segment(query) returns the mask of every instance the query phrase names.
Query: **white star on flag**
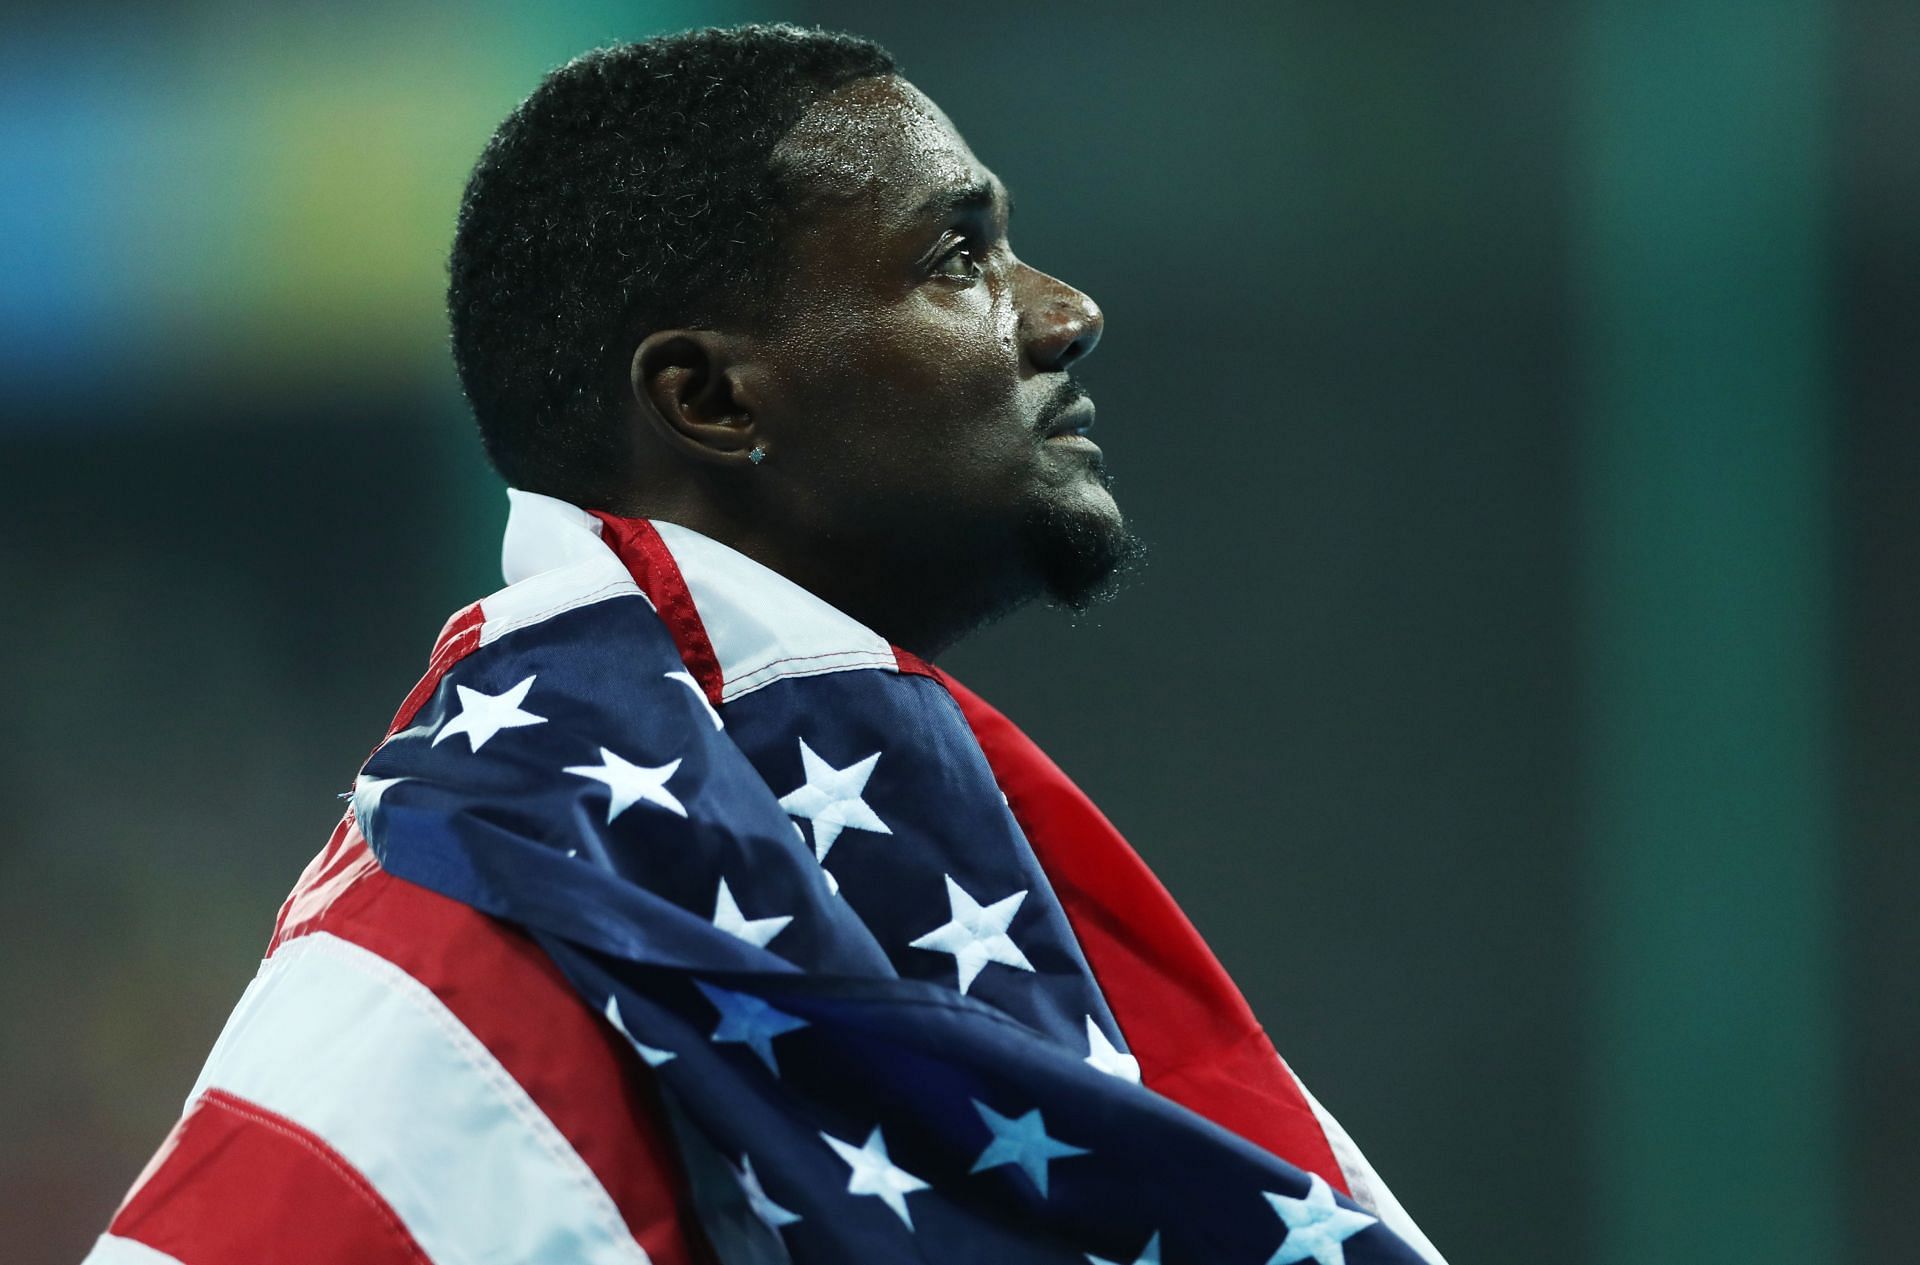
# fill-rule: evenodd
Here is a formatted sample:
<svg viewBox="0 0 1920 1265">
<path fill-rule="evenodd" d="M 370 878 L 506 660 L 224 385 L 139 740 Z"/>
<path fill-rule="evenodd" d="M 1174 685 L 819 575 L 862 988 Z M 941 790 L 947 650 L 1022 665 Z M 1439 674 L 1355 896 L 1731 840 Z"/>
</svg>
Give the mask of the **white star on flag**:
<svg viewBox="0 0 1920 1265">
<path fill-rule="evenodd" d="M 838 879 L 821 863 L 820 872 L 831 894 L 837 895 L 840 889 Z M 806 831 L 800 826 L 798 821 L 789 821 L 802 847 L 809 847 Z"/>
<path fill-rule="evenodd" d="M 537 674 L 529 676 L 501 694 L 492 696 L 458 683 L 455 687 L 462 711 L 447 721 L 434 736 L 431 745 L 436 746 L 453 735 L 463 733 L 468 737 L 471 752 L 477 752 L 501 730 L 545 723 L 548 718 L 530 713 L 520 707 L 536 678 Z"/>
<path fill-rule="evenodd" d="M 751 1211 L 779 1238 L 779 1227 L 801 1221 L 801 1217 L 775 1203 L 765 1192 L 752 1167 L 750 1156 L 743 1152 L 740 1165 L 733 1170 Z"/>
<path fill-rule="evenodd" d="M 726 879 L 722 877 L 719 882 L 712 922 L 716 928 L 756 946 L 764 947 L 792 921 L 792 916 L 776 916 L 757 919 L 746 919 L 729 889 Z"/>
<path fill-rule="evenodd" d="M 1033 966 L 1005 932 L 1028 892 L 1023 890 L 983 908 L 948 874 L 945 878 L 951 914 L 949 922 L 910 942 L 912 947 L 953 954 L 956 962 L 959 991 L 964 995 L 985 965 L 994 961 L 1032 973 Z"/>
<path fill-rule="evenodd" d="M 620 1011 L 616 997 L 610 994 L 603 1013 L 608 1020 L 635 1049 L 649 1067 L 657 1067 L 677 1057 L 675 1052 L 647 1045 L 634 1037 L 627 1027 Z"/>
<path fill-rule="evenodd" d="M 1087 1154 L 1088 1150 L 1057 1141 L 1046 1133 L 1040 1110 L 1036 1107 L 1016 1119 L 1002 1116 L 978 1100 L 972 1100 L 974 1107 L 993 1135 L 992 1140 L 976 1160 L 970 1172 L 974 1173 L 1009 1164 L 1018 1165 L 1034 1183 L 1043 1199 L 1048 1195 L 1048 1161 Z"/>
<path fill-rule="evenodd" d="M 689 672 L 677 671 L 663 674 L 668 679 L 682 683 L 689 689 L 705 710 L 716 730 L 724 729 L 724 723 L 705 692 Z"/>
<path fill-rule="evenodd" d="M 1131 1265 L 1160 1265 L 1160 1234 L 1155 1231 Z M 1093 1265 L 1121 1265 L 1121 1263 L 1086 1254 L 1088 1261 Z"/>
<path fill-rule="evenodd" d="M 879 1197 L 912 1230 L 912 1220 L 905 1201 L 905 1195 L 930 1188 L 928 1184 L 890 1162 L 880 1127 L 875 1125 L 863 1147 L 857 1147 L 823 1132 L 819 1134 L 852 1169 L 847 1193 Z"/>
<path fill-rule="evenodd" d="M 1143 1081 L 1137 1058 L 1120 1050 L 1110 1041 L 1090 1014 L 1086 1018 L 1089 1052 L 1084 1061 L 1099 1071 L 1139 1085 Z"/>
<path fill-rule="evenodd" d="M 610 790 L 607 819 L 608 825 L 636 803 L 646 802 L 685 818 L 687 811 L 678 798 L 666 789 L 666 784 L 683 761 L 677 758 L 662 766 L 650 767 L 633 764 L 602 746 L 600 752 L 602 763 L 597 766 L 570 766 L 563 771 L 604 783 Z"/>
<path fill-rule="evenodd" d="M 779 799 L 780 806 L 791 815 L 813 821 L 815 858 L 823 862 L 840 832 L 849 827 L 891 835 L 891 830 L 863 800 L 863 792 L 881 753 L 876 752 L 843 769 L 835 769 L 813 752 L 802 737 L 799 744 L 806 784 Z"/>
<path fill-rule="evenodd" d="M 710 1036 L 711 1041 L 745 1044 L 756 1054 L 774 1075 L 780 1075 L 771 1045 L 773 1038 L 808 1026 L 807 1021 L 781 1011 L 759 998 L 695 981 L 697 986 L 719 1013 L 720 1021 Z"/>
<path fill-rule="evenodd" d="M 1310 1174 L 1310 1187 L 1305 1198 L 1293 1198 L 1268 1192 L 1261 1193 L 1287 1226 L 1287 1233 L 1280 1247 L 1266 1265 L 1288 1265 L 1313 1259 L 1319 1265 L 1345 1265 L 1343 1242 L 1378 1220 L 1369 1214 L 1339 1207 L 1327 1182 L 1317 1174 Z"/>
</svg>

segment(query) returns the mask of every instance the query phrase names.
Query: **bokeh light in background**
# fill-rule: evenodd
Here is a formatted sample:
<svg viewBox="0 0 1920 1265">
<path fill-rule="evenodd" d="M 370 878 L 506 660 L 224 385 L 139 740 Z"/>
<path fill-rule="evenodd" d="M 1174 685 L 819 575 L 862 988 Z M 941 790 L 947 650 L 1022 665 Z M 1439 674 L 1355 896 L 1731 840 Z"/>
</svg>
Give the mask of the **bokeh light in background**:
<svg viewBox="0 0 1920 1265">
<path fill-rule="evenodd" d="M 483 139 L 542 72 L 581 50 L 633 33 L 729 19 L 727 5 L 575 2 L 546 5 L 354 4 L 303 6 L 211 3 L 141 6 L 46 19 L 11 30 L 1 58 L 6 109 L 0 154 L 9 178 L 0 211 L 0 263 L 10 280 L 1 314 L 8 374 L 62 395 L 99 376 L 102 358 L 134 355 L 137 373 L 285 390 L 289 378 L 330 385 L 437 372 L 444 355 L 444 256 L 461 188 Z"/>
<path fill-rule="evenodd" d="M 263 5 L 180 0 L 149 6 L 78 4 L 0 18 L 0 657 L 9 724 L 0 755 L 0 1240 L 17 1261 L 77 1260 L 170 1122 L 265 942 L 272 916 L 449 611 L 491 588 L 502 498 L 479 456 L 445 356 L 444 259 L 462 181 L 490 130 L 548 69 L 587 47 L 690 25 L 779 18 L 849 28 L 885 42 L 1020 196 L 1015 248 L 1103 302 L 1108 336 L 1085 368 L 1122 495 L 1156 552 L 1140 585 L 1088 622 L 1025 614 L 957 652 L 949 664 L 1030 728 L 1107 808 L 1186 904 L 1285 1051 L 1455 1262 L 1896 1259 L 1920 1162 L 1920 922 L 1911 918 L 1920 820 L 1920 600 L 1920 155 L 1920 9 L 1905 0 L 1581 0 L 1577 3 L 1047 6 L 643 3 Z"/>
</svg>

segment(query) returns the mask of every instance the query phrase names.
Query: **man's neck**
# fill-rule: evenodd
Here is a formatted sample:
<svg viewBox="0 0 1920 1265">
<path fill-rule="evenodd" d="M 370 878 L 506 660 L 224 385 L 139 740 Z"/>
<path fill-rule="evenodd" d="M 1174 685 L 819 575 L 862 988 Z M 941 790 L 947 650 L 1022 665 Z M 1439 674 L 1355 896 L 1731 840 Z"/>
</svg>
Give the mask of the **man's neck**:
<svg viewBox="0 0 1920 1265">
<path fill-rule="evenodd" d="M 1034 594 L 1010 592 L 1003 575 L 988 577 L 978 565 L 979 554 L 921 549 L 907 555 L 896 540 L 833 540 L 755 523 L 706 503 L 683 499 L 652 504 L 642 512 L 621 514 L 674 523 L 726 545 L 787 579 L 902 648 L 930 662 L 969 633 L 1023 605 Z"/>
</svg>

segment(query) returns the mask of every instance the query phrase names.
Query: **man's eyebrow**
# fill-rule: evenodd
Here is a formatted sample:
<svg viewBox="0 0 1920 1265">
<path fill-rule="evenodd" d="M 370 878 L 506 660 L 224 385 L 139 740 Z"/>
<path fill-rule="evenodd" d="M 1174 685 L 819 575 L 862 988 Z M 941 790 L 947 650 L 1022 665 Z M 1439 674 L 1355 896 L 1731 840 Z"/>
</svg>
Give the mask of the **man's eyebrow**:
<svg viewBox="0 0 1920 1265">
<path fill-rule="evenodd" d="M 1013 196 L 995 182 L 975 181 L 968 184 L 953 186 L 936 191 L 923 202 L 915 213 L 915 220 L 943 220 L 965 212 L 993 209 L 997 202 L 1004 201 L 1006 214 L 1011 217 L 1014 207 Z"/>
</svg>

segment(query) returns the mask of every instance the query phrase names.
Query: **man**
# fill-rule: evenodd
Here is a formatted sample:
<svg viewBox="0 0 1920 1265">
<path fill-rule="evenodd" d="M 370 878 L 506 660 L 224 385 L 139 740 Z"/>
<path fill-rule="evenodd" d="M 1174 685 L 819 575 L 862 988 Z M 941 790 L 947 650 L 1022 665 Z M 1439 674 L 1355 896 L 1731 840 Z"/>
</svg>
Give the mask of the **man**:
<svg viewBox="0 0 1920 1265">
<path fill-rule="evenodd" d="M 939 111 L 870 42 L 785 27 L 696 32 L 588 55 L 557 72 L 501 127 L 473 175 L 459 220 L 450 293 L 455 357 L 491 459 L 515 490 L 503 557 L 508 588 L 457 613 L 355 786 L 346 818 L 281 910 L 266 960 L 213 1052 L 181 1120 L 96 1247 L 98 1261 L 1266 1261 L 1353 1265 L 1439 1259 L 1339 1129 L 1288 1072 L 1199 938 L 1103 817 L 1012 725 L 928 662 L 969 629 L 1037 597 L 1089 602 L 1133 551 L 1072 366 L 1098 343 L 1103 317 L 1088 296 L 1020 261 L 1008 242 L 1009 195 Z"/>
</svg>

